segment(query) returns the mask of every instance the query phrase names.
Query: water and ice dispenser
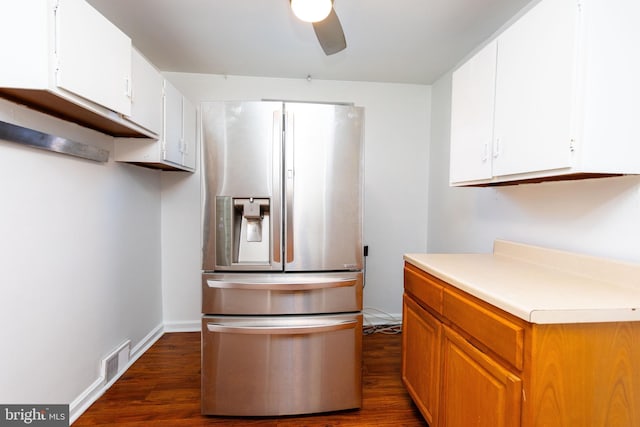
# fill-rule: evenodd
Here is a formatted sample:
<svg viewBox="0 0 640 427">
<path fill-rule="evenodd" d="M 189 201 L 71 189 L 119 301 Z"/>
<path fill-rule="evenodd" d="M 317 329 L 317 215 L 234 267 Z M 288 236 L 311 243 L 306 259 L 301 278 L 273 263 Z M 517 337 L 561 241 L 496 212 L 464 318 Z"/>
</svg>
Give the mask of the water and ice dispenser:
<svg viewBox="0 0 640 427">
<path fill-rule="evenodd" d="M 222 196 L 217 196 L 216 201 L 216 264 L 221 267 L 249 267 L 254 266 L 258 267 L 270 264 L 270 198 L 263 198 L 245 197 L 241 198 Z"/>
</svg>

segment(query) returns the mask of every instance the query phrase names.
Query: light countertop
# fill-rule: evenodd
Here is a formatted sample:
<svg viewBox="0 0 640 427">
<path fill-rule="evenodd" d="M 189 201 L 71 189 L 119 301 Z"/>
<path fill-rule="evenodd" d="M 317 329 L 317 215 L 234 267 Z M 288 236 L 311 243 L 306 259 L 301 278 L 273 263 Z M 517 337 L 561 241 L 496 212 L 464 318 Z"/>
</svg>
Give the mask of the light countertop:
<svg viewBox="0 0 640 427">
<path fill-rule="evenodd" d="M 540 324 L 627 321 L 640 321 L 640 264 L 627 263 L 511 242 L 496 240 L 493 254 L 405 254 L 405 261 L 472 295 L 527 321 Z"/>
</svg>

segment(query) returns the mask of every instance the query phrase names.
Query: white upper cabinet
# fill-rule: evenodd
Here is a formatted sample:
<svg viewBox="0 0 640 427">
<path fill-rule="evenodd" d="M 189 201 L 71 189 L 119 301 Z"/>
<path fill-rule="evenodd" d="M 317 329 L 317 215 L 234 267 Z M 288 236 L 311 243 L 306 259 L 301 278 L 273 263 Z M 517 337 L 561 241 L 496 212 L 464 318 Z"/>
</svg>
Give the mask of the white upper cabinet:
<svg viewBox="0 0 640 427">
<path fill-rule="evenodd" d="M 157 135 L 161 135 L 163 119 L 162 117 L 163 111 L 163 85 L 164 79 L 158 70 L 141 54 L 135 48 L 131 50 L 132 62 L 132 79 L 131 112 L 130 119 L 134 122 Z"/>
<path fill-rule="evenodd" d="M 169 82 L 165 79 L 164 92 L 164 123 L 162 139 L 161 140 L 163 148 L 163 160 L 177 166 L 177 169 L 191 171 L 195 170 L 196 162 L 196 130 L 197 126 L 195 106 L 185 97 Z"/>
<path fill-rule="evenodd" d="M 171 84 L 165 80 L 164 91 L 164 123 L 162 136 L 163 152 L 163 160 L 177 164 L 182 164 L 183 122 L 183 95 Z"/>
<path fill-rule="evenodd" d="M 544 0 L 498 37 L 498 51 L 494 129 L 494 153 L 493 174 L 498 176 L 571 167 L 571 115 L 575 81 L 577 5 L 575 0 Z"/>
<path fill-rule="evenodd" d="M 459 182 L 491 179 L 493 175 L 492 170 L 493 124 L 494 109 L 497 42 L 493 41 L 476 54 L 453 73 L 452 78 L 451 155 L 451 161 L 450 178 L 452 182 Z"/>
<path fill-rule="evenodd" d="M 452 74 L 451 154 L 450 181 L 452 185 L 477 185 L 547 179 L 565 179 L 616 174 L 640 174 L 640 141 L 638 127 L 632 125 L 640 115 L 640 83 L 637 77 L 640 72 L 640 54 L 635 42 L 640 39 L 640 30 L 631 17 L 640 14 L 640 2 L 632 0 L 541 0 Z"/>
<path fill-rule="evenodd" d="M 136 164 L 142 166 L 166 170 L 180 170 L 193 172 L 196 168 L 197 113 L 195 106 L 188 101 L 171 83 L 164 78 L 162 120 L 162 130 L 159 141 L 151 141 L 147 139 L 135 138 L 116 138 L 114 156 L 116 161 Z"/>
<path fill-rule="evenodd" d="M 0 96 L 25 104 L 31 107 L 60 117 L 114 136 L 157 137 L 157 133 L 150 132 L 126 118 L 132 114 L 131 94 L 132 86 L 131 40 L 84 0 L 31 0 L 5 2 L 0 19 L 0 49 L 3 53 L 3 64 L 0 68 Z"/>
<path fill-rule="evenodd" d="M 182 126 L 183 130 L 182 145 L 182 164 L 185 169 L 190 170 L 196 170 L 196 151 L 197 129 L 197 116 L 196 107 L 189 101 L 183 97 L 183 119 Z"/>
<path fill-rule="evenodd" d="M 111 110 L 127 115 L 131 114 L 131 39 L 122 32 L 84 0 L 58 0 L 55 25 L 57 66 L 56 79 L 57 86 L 101 105 Z"/>
</svg>

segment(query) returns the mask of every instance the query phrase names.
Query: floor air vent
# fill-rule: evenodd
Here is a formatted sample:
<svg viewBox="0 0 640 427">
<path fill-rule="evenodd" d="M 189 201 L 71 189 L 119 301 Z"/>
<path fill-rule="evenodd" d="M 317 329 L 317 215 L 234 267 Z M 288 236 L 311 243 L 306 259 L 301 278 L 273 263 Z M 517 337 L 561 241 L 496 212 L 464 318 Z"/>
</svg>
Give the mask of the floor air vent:
<svg viewBox="0 0 640 427">
<path fill-rule="evenodd" d="M 111 382 L 127 364 L 129 360 L 130 346 L 130 341 L 126 341 L 102 360 L 102 373 L 106 383 Z"/>
<path fill-rule="evenodd" d="M 106 364 L 106 371 L 105 380 L 106 382 L 110 382 L 116 375 L 118 373 L 119 367 L 118 355 L 116 354 L 111 357 L 112 358 L 107 359 Z"/>
</svg>

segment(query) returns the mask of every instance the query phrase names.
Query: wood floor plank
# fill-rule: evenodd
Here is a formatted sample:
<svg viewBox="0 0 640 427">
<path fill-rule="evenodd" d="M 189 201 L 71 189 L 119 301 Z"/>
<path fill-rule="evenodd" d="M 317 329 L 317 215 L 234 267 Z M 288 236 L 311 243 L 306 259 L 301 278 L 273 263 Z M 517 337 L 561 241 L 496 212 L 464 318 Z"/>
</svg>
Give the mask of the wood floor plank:
<svg viewBox="0 0 640 427">
<path fill-rule="evenodd" d="M 251 418 L 203 416 L 200 412 L 200 333 L 167 333 L 139 359 L 116 383 L 75 422 L 74 426 L 105 426 L 135 427 L 152 425 L 165 426 L 209 426 L 308 427 L 351 427 L 355 426 L 428 427 L 402 385 L 400 373 L 401 349 L 401 335 L 373 334 L 363 336 L 363 404 L 361 409 L 314 415 L 277 417 L 255 417 Z"/>
</svg>

